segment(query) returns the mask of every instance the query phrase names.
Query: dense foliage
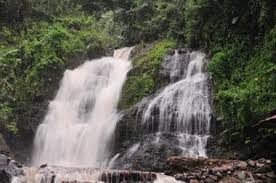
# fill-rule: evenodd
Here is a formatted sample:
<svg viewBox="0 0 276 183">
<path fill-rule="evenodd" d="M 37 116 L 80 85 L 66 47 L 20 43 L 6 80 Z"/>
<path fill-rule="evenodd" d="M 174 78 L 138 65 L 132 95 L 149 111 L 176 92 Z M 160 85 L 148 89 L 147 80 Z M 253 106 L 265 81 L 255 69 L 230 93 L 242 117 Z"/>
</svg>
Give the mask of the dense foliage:
<svg viewBox="0 0 276 183">
<path fill-rule="evenodd" d="M 245 40 L 252 39 L 258 36 L 262 36 L 265 31 L 273 27 L 275 23 L 275 2 L 272 0 L 246 0 L 242 1 L 236 0 L 219 1 L 211 0 L 136 0 L 132 1 L 127 1 L 127 7 L 123 2 L 115 12 L 115 21 L 119 22 L 122 26 L 124 35 L 127 39 L 128 42 L 136 42 L 142 39 L 151 41 L 159 38 L 170 37 L 175 37 L 180 41 L 184 41 L 189 45 L 195 47 L 207 47 L 211 48 L 230 40 L 237 36 L 246 35 Z"/>
<path fill-rule="evenodd" d="M 229 126 L 235 125 L 242 128 L 247 123 L 251 123 L 257 120 L 260 120 L 274 110 L 276 106 L 275 94 L 275 71 L 276 67 L 275 63 L 276 37 L 276 30 L 275 28 L 268 32 L 264 40 L 260 42 L 253 52 L 248 51 L 248 55 L 241 54 L 243 47 L 240 43 L 229 45 L 216 53 L 209 65 L 209 69 L 214 77 L 215 84 L 218 90 L 217 95 L 220 106 L 220 112 L 223 116 L 222 117 L 227 121 Z"/>
<path fill-rule="evenodd" d="M 108 48 L 112 48 L 124 45 L 130 45 L 147 42 L 152 43 L 153 47 L 137 57 L 133 61 L 134 68 L 124 88 L 123 94 L 125 98 L 120 104 L 124 108 L 132 106 L 145 96 L 152 93 L 156 88 L 158 81 L 156 72 L 163 57 L 168 49 L 177 46 L 181 47 L 204 48 L 209 51 L 212 58 L 209 64 L 209 69 L 214 82 L 215 98 L 215 107 L 218 118 L 222 123 L 227 137 L 248 143 L 255 137 L 247 134 L 246 129 L 253 126 L 261 120 L 271 115 L 276 109 L 275 67 L 276 53 L 275 0 L 131 0 L 57 0 L 8 0 L 0 2 L 0 118 L 1 132 L 14 134 L 23 133 L 31 128 L 33 119 L 40 107 L 38 104 L 52 96 L 64 69 L 75 64 L 69 61 L 79 55 L 86 54 L 91 58 L 104 54 Z M 275 127 L 261 129 L 257 139 L 274 138 L 276 133 Z M 265 136 L 259 135 L 265 132 Z"/>
<path fill-rule="evenodd" d="M 251 50 L 239 42 L 230 44 L 224 47 L 214 55 L 209 65 L 209 69 L 213 77 L 214 81 L 216 94 L 215 98 L 216 102 L 216 108 L 223 125 L 227 131 L 227 136 L 233 137 L 227 140 L 233 139 L 238 140 L 245 139 L 243 142 L 250 143 L 252 138 L 254 139 L 257 134 L 253 134 L 250 138 L 245 132 L 247 128 L 252 128 L 260 121 L 270 116 L 275 111 L 276 105 L 276 74 L 275 54 L 276 46 L 276 30 L 275 28 L 268 32 L 267 31 L 265 38 L 261 41 Z M 259 134 L 261 138 L 271 137 L 275 137 L 276 133 L 275 127 L 264 131 L 260 129 L 263 132 Z"/>
<path fill-rule="evenodd" d="M 30 138 L 34 132 L 37 124 L 43 117 L 44 111 L 47 107 L 47 100 L 52 99 L 65 69 L 75 67 L 82 62 L 74 63 L 74 60 L 82 60 L 88 58 L 92 58 L 106 54 L 109 47 L 116 41 L 98 27 L 100 26 L 93 17 L 83 15 L 76 17 L 67 16 L 61 17 L 56 17 L 50 21 L 41 21 L 25 22 L 25 28 L 17 32 L 8 27 L 8 25 L 1 27 L 0 38 L 0 124 L 1 132 L 13 139 L 14 137 L 18 138 Z"/>
</svg>

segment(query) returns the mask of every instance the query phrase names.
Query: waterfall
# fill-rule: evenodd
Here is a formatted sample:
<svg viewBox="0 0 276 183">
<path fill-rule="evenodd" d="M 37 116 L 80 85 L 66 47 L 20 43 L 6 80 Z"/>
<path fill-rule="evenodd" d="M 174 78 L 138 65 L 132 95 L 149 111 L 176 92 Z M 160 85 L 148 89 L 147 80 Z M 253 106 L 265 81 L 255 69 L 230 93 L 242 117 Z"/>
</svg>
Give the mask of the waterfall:
<svg viewBox="0 0 276 183">
<path fill-rule="evenodd" d="M 198 52 L 190 52 L 180 55 L 177 50 L 174 55 L 170 55 L 170 59 L 165 59 L 160 72 L 166 73 L 170 80 L 169 84 L 154 95 L 143 100 L 137 109 L 137 114 L 145 131 L 145 137 L 141 137 L 142 140 L 131 144 L 125 152 L 119 153 L 111 158 L 111 145 L 116 125 L 121 116 L 117 110 L 117 106 L 123 85 L 126 79 L 127 74 L 131 67 L 129 56 L 132 48 L 124 48 L 114 52 L 114 56 L 94 60 L 87 62 L 75 69 L 65 71 L 60 87 L 54 100 L 50 102 L 47 113 L 42 124 L 38 127 L 34 142 L 33 163 L 34 167 L 24 168 L 25 176 L 13 178 L 13 183 L 27 183 L 96 182 L 116 183 L 121 182 L 132 182 L 179 183 L 174 178 L 153 172 L 141 171 L 110 170 L 110 168 L 119 168 L 121 162 L 128 170 L 136 160 L 143 160 L 144 155 L 149 163 L 161 153 L 163 161 L 172 153 L 178 153 L 179 148 L 184 156 L 191 157 L 206 156 L 205 148 L 209 134 L 211 110 L 208 83 L 208 76 L 204 69 L 206 61 L 205 54 Z M 168 152 L 164 152 L 166 148 L 171 148 Z M 43 164 L 49 164 L 37 168 Z M 154 164 L 158 169 L 158 164 Z"/>
<path fill-rule="evenodd" d="M 109 158 L 109 148 L 113 133 L 117 122 L 120 117 L 116 110 L 122 87 L 131 65 L 128 60 L 132 48 L 125 48 L 116 50 L 113 57 L 106 57 L 86 62 L 74 70 L 66 70 L 62 79 L 60 87 L 54 100 L 50 102 L 47 113 L 43 122 L 38 128 L 35 136 L 33 158 L 33 164 L 37 166 L 46 163 L 52 165 L 68 166 L 72 167 L 87 166 L 97 168 L 101 168 L 106 166 Z"/>
<path fill-rule="evenodd" d="M 142 122 L 149 132 L 150 131 L 156 128 L 156 124 L 158 125 L 157 130 L 157 137 L 162 133 L 175 132 L 178 136 L 179 146 L 182 150 L 182 155 L 189 157 L 206 157 L 206 152 L 205 148 L 209 134 L 211 111 L 211 107 L 209 101 L 208 76 L 206 72 L 204 72 L 204 68 L 206 60 L 204 54 L 200 52 L 189 52 L 185 54 L 178 54 L 177 50 L 170 60 L 165 61 L 163 67 L 170 76 L 170 84 L 158 93 L 155 97 L 145 104 L 142 104 L 143 108 L 137 111 L 142 112 Z M 178 77 L 180 80 L 177 81 Z"/>
</svg>

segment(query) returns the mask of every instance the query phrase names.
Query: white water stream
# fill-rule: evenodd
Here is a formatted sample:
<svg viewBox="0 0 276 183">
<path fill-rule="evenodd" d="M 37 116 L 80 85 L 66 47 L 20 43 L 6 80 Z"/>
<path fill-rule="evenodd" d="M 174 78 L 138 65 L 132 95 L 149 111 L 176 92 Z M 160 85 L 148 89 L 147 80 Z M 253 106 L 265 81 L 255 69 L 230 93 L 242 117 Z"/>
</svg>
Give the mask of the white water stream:
<svg viewBox="0 0 276 183">
<path fill-rule="evenodd" d="M 105 167 L 109 159 L 109 147 L 116 124 L 120 116 L 118 114 L 116 110 L 122 87 L 131 65 L 128 59 L 132 48 L 123 48 L 114 52 L 114 57 L 107 57 L 87 62 L 73 70 L 67 70 L 64 74 L 59 90 L 54 100 L 50 102 L 47 114 L 43 122 L 38 128 L 35 138 L 33 158 L 33 165 L 37 166 L 46 163 L 52 165 L 57 165 L 73 167 L 86 166 L 97 168 Z"/>
<path fill-rule="evenodd" d="M 157 120 L 158 122 L 158 134 L 166 132 L 175 132 L 178 136 L 180 148 L 183 150 L 183 155 L 187 157 L 206 157 L 206 152 L 205 147 L 209 133 L 211 113 L 211 107 L 209 103 L 208 76 L 203 70 L 205 62 L 205 54 L 198 52 L 190 52 L 185 54 L 189 57 L 182 60 L 177 50 L 171 61 L 166 66 L 169 71 L 171 84 L 167 86 L 144 107 L 142 119 L 144 124 L 150 129 Z M 187 66 L 182 68 L 184 71 L 181 70 L 181 61 Z M 182 78 L 179 81 L 175 82 L 176 77 Z M 158 111 L 158 115 L 156 115 L 156 111 Z"/>
</svg>

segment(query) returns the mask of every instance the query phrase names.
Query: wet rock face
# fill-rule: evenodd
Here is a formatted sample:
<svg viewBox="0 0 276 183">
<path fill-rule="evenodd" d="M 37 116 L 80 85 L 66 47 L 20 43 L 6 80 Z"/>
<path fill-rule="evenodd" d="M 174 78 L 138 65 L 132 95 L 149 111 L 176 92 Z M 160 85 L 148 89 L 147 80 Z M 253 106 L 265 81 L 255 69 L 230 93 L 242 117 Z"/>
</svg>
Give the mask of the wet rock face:
<svg viewBox="0 0 276 183">
<path fill-rule="evenodd" d="M 114 165 L 115 169 L 127 169 L 136 170 L 151 171 L 162 172 L 167 169 L 166 161 L 167 157 L 177 155 L 181 153 L 181 149 L 175 144 L 178 144 L 178 140 L 176 135 L 171 133 L 166 133 L 168 134 L 163 134 L 159 136 L 155 134 L 151 134 L 145 135 L 142 138 L 139 142 L 134 144 L 130 144 L 128 148 L 124 149 L 126 150 L 120 153 L 123 154 L 118 158 Z"/>
<path fill-rule="evenodd" d="M 12 177 L 24 175 L 24 172 L 21 165 L 17 162 L 13 160 L 11 160 L 11 158 L 5 155 L 1 154 L 0 155 L 0 182 L 3 183 L 10 183 L 12 179 Z"/>
<path fill-rule="evenodd" d="M 161 65 L 159 72 L 159 77 L 163 79 L 165 81 L 164 84 L 167 84 L 171 82 L 177 81 L 183 78 L 183 76 L 186 76 L 188 66 L 190 59 L 190 55 L 186 53 L 192 52 L 191 51 L 193 50 L 185 49 L 180 49 L 176 50 L 170 50 L 169 52 L 165 57 Z"/>
<path fill-rule="evenodd" d="M 178 155 L 180 151 L 179 148 L 173 145 L 178 143 L 176 135 L 167 133 L 166 135 L 158 137 L 140 122 L 142 117 L 139 111 L 143 108 L 143 104 L 147 104 L 151 98 L 151 96 L 147 97 L 149 98 L 145 98 L 139 103 L 132 108 L 125 111 L 121 120 L 117 125 L 115 132 L 114 149 L 113 156 L 120 153 L 119 157 L 115 162 L 115 164 L 111 167 L 118 169 L 142 170 L 147 171 L 162 171 L 166 166 L 166 160 L 169 156 Z M 135 144 L 140 144 L 136 151 L 131 154 L 127 153 Z M 153 131 L 157 131 L 158 121 L 156 121 L 156 125 L 152 125 Z M 159 143 L 155 143 L 158 138 L 160 139 Z"/>
<path fill-rule="evenodd" d="M 276 178 L 274 173 L 271 168 L 271 161 L 264 159 L 260 159 L 256 161 L 251 160 L 245 161 L 232 160 L 212 159 L 195 159 L 180 157 L 172 157 L 168 159 L 168 164 L 170 168 L 168 174 L 173 175 L 176 179 L 187 182 L 200 182 L 213 183 L 217 182 L 224 183 L 229 183 L 251 182 L 270 183 L 275 182 Z"/>
<path fill-rule="evenodd" d="M 177 124 L 176 113 L 171 112 L 174 119 L 170 123 L 170 130 L 160 130 L 162 125 L 159 118 L 160 114 L 160 110 L 157 105 L 151 112 L 151 121 L 147 123 L 143 123 L 143 115 L 151 101 L 159 95 L 163 91 L 165 86 L 176 83 L 185 78 L 188 72 L 188 65 L 192 62 L 193 56 L 190 49 L 180 49 L 176 50 L 170 50 L 161 63 L 158 77 L 163 81 L 159 83 L 154 94 L 143 99 L 140 102 L 130 109 L 126 110 L 121 120 L 118 124 L 115 133 L 115 143 L 113 156 L 120 154 L 118 158 L 115 161 L 113 168 L 120 169 L 132 169 L 152 171 L 165 171 L 167 166 L 166 160 L 169 156 L 180 155 L 185 151 L 192 149 L 192 140 L 186 140 L 186 149 L 180 147 L 179 133 L 176 129 Z M 128 151 L 130 151 L 135 144 L 139 144 L 139 147 L 130 156 Z M 211 90 L 211 83 L 207 83 L 207 90 Z M 208 96 L 209 103 L 212 104 L 211 100 L 212 96 Z M 202 70 L 206 72 L 206 67 L 202 65 Z M 202 62 L 207 63 L 207 59 Z"/>
</svg>

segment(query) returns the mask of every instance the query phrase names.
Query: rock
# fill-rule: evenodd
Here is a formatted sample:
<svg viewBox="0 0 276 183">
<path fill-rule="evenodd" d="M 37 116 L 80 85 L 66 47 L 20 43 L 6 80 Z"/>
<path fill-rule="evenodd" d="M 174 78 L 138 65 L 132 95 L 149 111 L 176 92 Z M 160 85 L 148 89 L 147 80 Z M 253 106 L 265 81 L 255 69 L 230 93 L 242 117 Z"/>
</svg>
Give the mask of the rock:
<svg viewBox="0 0 276 183">
<path fill-rule="evenodd" d="M 176 157 L 170 157 L 168 160 L 168 165 L 174 169 L 176 170 L 185 171 L 191 170 L 195 168 L 195 167 L 199 167 L 203 165 L 206 160 L 207 162 L 207 159 L 203 158 L 192 158 L 180 157 L 174 156 Z"/>
<path fill-rule="evenodd" d="M 209 173 L 208 175 L 208 172 L 204 172 L 203 175 L 204 177 L 208 177 Z"/>
<path fill-rule="evenodd" d="M 241 182 L 234 178 L 229 176 L 226 177 L 219 181 L 219 183 L 241 183 Z"/>
<path fill-rule="evenodd" d="M 273 162 L 270 160 L 266 160 L 265 163 L 267 164 L 271 164 Z"/>
<path fill-rule="evenodd" d="M 10 174 L 8 174 L 5 170 L 1 170 L 0 173 L 0 179 L 1 183 L 10 183 L 12 178 Z"/>
<path fill-rule="evenodd" d="M 167 52 L 167 54 L 172 56 L 173 55 L 175 54 L 175 50 L 173 49 L 169 49 Z"/>
<path fill-rule="evenodd" d="M 275 179 L 276 177 L 274 172 L 270 172 L 265 175 L 270 178 Z"/>
<path fill-rule="evenodd" d="M 216 175 L 221 178 L 223 177 L 222 173 L 220 172 L 216 172 Z"/>
<path fill-rule="evenodd" d="M 48 166 L 47 164 L 43 164 L 39 167 L 42 168 L 44 168 Z"/>
<path fill-rule="evenodd" d="M 207 177 L 204 181 L 207 183 L 214 183 L 216 182 L 212 179 L 208 177 L 208 179 Z"/>
<path fill-rule="evenodd" d="M 198 172 L 194 172 L 192 173 L 194 177 L 199 178 L 200 178 L 202 174 L 201 171 L 196 171 Z"/>
<path fill-rule="evenodd" d="M 178 174 L 174 175 L 174 178 L 177 180 L 184 180 L 186 177 L 183 176 L 183 174 Z"/>
<path fill-rule="evenodd" d="M 177 165 L 181 167 L 181 168 L 185 167 L 185 172 L 188 176 L 184 180 L 189 182 L 191 180 L 202 180 L 206 183 L 220 182 L 223 183 L 238 183 L 243 182 L 248 183 L 252 183 L 255 181 L 259 183 L 267 182 L 272 183 L 275 179 L 272 168 L 271 167 L 266 160 L 262 159 L 257 161 L 250 160 L 246 161 L 233 160 L 213 159 L 196 159 L 180 157 L 173 157 L 168 161 L 173 164 L 168 165 Z"/>
<path fill-rule="evenodd" d="M 188 177 L 187 173 L 184 173 L 182 174 L 185 179 Z"/>
<path fill-rule="evenodd" d="M 176 173 L 177 172 L 168 168 L 167 161 L 168 157 L 174 156 L 182 152 L 178 144 L 178 138 L 177 134 L 171 133 L 165 133 L 160 136 L 160 142 L 156 143 L 153 139 L 157 139 L 155 134 L 140 134 L 142 129 L 138 129 L 136 120 L 138 108 L 133 108 L 133 110 L 127 111 L 120 121 L 117 126 L 116 134 L 116 142 L 114 145 L 114 156 L 116 153 L 120 153 L 120 157 L 116 160 L 115 165 L 116 169 L 139 170 L 161 172 L 172 172 Z M 131 155 L 133 156 L 128 156 L 128 150 L 136 143 L 140 143 L 140 147 Z M 183 173 L 183 171 L 176 171 L 179 173 Z M 126 144 L 129 144 L 129 146 L 125 147 Z"/>
<path fill-rule="evenodd" d="M 243 181 L 246 179 L 246 173 L 243 171 L 239 171 L 235 173 L 238 178 Z"/>
<path fill-rule="evenodd" d="M 266 159 L 262 158 L 258 160 L 258 162 L 263 163 L 267 162 L 266 161 Z"/>
<path fill-rule="evenodd" d="M 210 175 L 208 176 L 216 182 L 218 181 L 218 177 L 214 175 Z"/>
<path fill-rule="evenodd" d="M 190 51 L 192 50 L 183 48 L 181 49 L 176 50 L 178 51 L 178 54 L 184 54 L 188 52 L 192 52 Z"/>
<path fill-rule="evenodd" d="M 256 167 L 259 168 L 264 167 L 266 165 L 262 163 L 256 163 Z"/>
<path fill-rule="evenodd" d="M 239 18 L 240 17 L 234 17 L 232 20 L 232 24 L 236 24 L 238 22 Z"/>
<path fill-rule="evenodd" d="M 189 180 L 197 178 L 196 177 L 192 175 L 191 175 L 187 176 L 188 181 Z"/>
<path fill-rule="evenodd" d="M 256 163 L 252 160 L 248 160 L 248 165 L 252 166 L 250 167 L 255 167 Z"/>
<path fill-rule="evenodd" d="M 196 179 L 192 179 L 191 178 L 190 183 L 198 183 L 200 182 Z"/>
<path fill-rule="evenodd" d="M 132 143 L 130 141 L 126 141 L 122 143 L 122 146 L 127 147 Z"/>
<path fill-rule="evenodd" d="M 9 157 L 5 156 L 7 155 L 0 154 L 0 166 L 7 165 L 8 165 L 9 161 L 10 161 Z"/>
<path fill-rule="evenodd" d="M 239 169 L 244 170 L 246 169 L 248 165 L 246 164 L 248 163 L 241 161 L 243 162 L 239 162 L 239 164 L 237 166 Z"/>
<path fill-rule="evenodd" d="M 24 175 L 24 172 L 21 165 L 15 161 L 10 159 L 10 158 L 5 155 L 1 154 L 0 155 L 0 182 L 3 183 L 9 183 L 11 182 L 11 178 L 15 176 L 19 176 Z"/>
</svg>

